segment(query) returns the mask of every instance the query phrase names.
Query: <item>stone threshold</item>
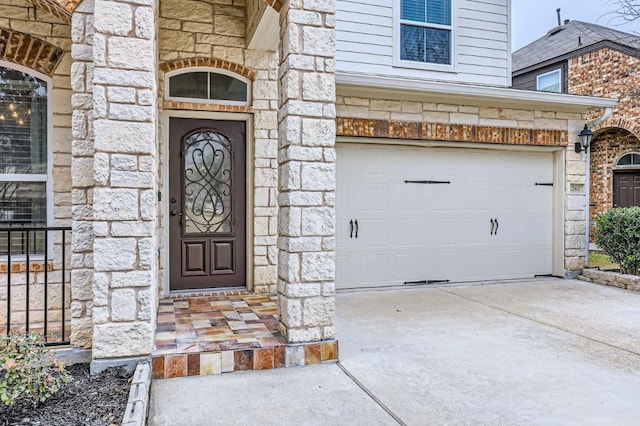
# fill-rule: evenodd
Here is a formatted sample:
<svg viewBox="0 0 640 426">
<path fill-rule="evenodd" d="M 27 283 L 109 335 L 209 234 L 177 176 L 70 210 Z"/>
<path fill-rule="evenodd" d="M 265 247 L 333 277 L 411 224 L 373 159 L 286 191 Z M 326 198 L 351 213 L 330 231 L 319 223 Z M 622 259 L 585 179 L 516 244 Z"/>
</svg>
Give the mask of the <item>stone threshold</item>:
<svg viewBox="0 0 640 426">
<path fill-rule="evenodd" d="M 243 349 L 196 353 L 182 353 L 159 355 L 152 355 L 152 379 L 155 380 L 194 376 L 214 375 L 239 371 L 262 370 L 280 368 L 297 367 L 338 361 L 338 344 L 336 340 L 327 341 L 302 344 L 288 344 L 262 348 Z"/>
</svg>

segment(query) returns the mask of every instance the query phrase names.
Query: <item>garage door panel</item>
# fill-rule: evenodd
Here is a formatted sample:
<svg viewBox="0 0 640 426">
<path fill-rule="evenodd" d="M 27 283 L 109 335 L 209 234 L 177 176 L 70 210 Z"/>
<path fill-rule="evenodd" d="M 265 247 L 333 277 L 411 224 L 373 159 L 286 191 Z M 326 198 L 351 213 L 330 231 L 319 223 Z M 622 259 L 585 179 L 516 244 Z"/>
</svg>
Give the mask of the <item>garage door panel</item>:
<svg viewBox="0 0 640 426">
<path fill-rule="evenodd" d="M 337 238 L 337 286 L 342 287 L 397 285 L 406 281 L 443 280 L 460 281 L 525 277 L 551 272 L 551 243 L 552 187 L 535 186 L 535 182 L 553 182 L 553 156 L 548 153 L 529 153 L 480 150 L 359 145 L 338 145 L 337 179 L 338 183 L 337 204 L 338 228 L 344 235 Z M 346 237 L 350 219 L 357 219 L 360 227 L 358 239 Z M 405 183 L 405 180 L 435 180 L 452 182 L 448 184 Z M 491 218 L 498 219 L 499 227 L 497 235 L 492 235 Z"/>
</svg>

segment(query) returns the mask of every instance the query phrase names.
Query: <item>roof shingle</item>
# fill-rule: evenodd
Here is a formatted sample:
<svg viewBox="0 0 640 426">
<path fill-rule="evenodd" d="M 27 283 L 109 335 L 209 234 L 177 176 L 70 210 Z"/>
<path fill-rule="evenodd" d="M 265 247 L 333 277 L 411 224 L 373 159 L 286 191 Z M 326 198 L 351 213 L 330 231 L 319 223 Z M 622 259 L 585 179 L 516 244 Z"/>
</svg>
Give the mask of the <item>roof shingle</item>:
<svg viewBox="0 0 640 426">
<path fill-rule="evenodd" d="M 569 21 L 556 32 L 551 32 L 513 53 L 512 58 L 512 71 L 516 72 L 587 47 L 603 41 L 609 41 L 635 49 L 640 49 L 640 36 L 635 35 L 595 24 L 578 21 Z"/>
</svg>

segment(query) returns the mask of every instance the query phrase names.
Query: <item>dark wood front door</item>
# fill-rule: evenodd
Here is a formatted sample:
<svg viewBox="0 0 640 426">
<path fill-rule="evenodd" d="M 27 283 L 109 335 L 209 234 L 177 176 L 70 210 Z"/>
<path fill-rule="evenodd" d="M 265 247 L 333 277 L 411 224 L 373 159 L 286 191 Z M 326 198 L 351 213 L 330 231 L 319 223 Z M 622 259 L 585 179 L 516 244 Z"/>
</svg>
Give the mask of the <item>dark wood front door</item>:
<svg viewBox="0 0 640 426">
<path fill-rule="evenodd" d="M 623 172 L 619 171 L 614 172 L 614 195 L 613 199 L 614 203 L 614 207 L 625 207 L 640 206 L 640 171 L 636 170 L 636 171 Z"/>
<path fill-rule="evenodd" d="M 246 209 L 245 148 L 246 122 L 194 119 L 170 118 L 169 126 L 170 144 L 169 194 L 170 264 L 170 288 L 174 290 L 245 286 Z"/>
</svg>

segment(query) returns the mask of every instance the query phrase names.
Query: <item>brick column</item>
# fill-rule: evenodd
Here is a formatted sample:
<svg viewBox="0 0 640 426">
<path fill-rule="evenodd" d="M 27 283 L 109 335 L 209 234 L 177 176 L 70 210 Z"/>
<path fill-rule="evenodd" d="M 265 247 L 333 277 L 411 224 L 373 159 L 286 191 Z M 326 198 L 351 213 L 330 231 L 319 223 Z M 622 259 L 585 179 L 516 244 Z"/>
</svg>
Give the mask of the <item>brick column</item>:
<svg viewBox="0 0 640 426">
<path fill-rule="evenodd" d="M 157 205 L 157 176 L 156 119 L 157 103 L 154 4 L 152 0 L 121 2 L 106 0 L 95 0 L 93 51 L 95 67 L 93 93 L 94 123 L 94 146 L 93 177 L 95 185 L 93 193 L 93 263 L 94 267 L 93 290 L 93 317 L 94 321 L 93 352 L 94 359 L 134 356 L 148 354 L 153 344 L 158 278 L 156 229 Z"/>
<path fill-rule="evenodd" d="M 279 120 L 279 225 L 278 290 L 280 305 L 279 319 L 281 331 L 289 343 L 320 341 L 334 338 L 335 294 L 335 84 L 334 67 L 335 43 L 335 6 L 334 1 L 300 0 L 285 1 L 280 13 Z"/>
<path fill-rule="evenodd" d="M 93 304 L 92 286 L 93 282 L 93 229 L 92 218 L 93 160 L 93 99 L 92 95 L 93 55 L 92 39 L 93 35 L 93 0 L 84 0 L 73 14 L 72 21 L 72 48 L 71 85 L 73 92 L 71 101 L 73 110 L 72 123 L 72 215 L 71 298 L 71 342 L 74 346 L 91 347 L 93 324 L 91 316 Z"/>
</svg>

